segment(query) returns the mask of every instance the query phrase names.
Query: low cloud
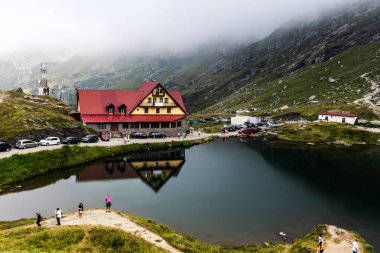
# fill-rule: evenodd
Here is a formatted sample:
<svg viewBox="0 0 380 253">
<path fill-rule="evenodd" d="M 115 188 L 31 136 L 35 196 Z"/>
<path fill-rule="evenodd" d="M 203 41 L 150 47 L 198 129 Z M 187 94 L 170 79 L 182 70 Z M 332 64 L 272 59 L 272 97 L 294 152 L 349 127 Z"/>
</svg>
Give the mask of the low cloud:
<svg viewBox="0 0 380 253">
<path fill-rule="evenodd" d="M 196 0 L 189 1 L 169 0 L 72 0 L 13 0 L 0 3 L 0 55 L 20 52 L 26 50 L 33 50 L 41 52 L 102 53 L 119 51 L 125 53 L 132 52 L 153 52 L 161 50 L 170 50 L 177 52 L 188 50 L 210 41 L 228 41 L 232 43 L 243 43 L 261 38 L 271 32 L 283 23 L 293 19 L 309 18 L 341 5 L 353 2 L 355 0 L 315 0 L 311 1 L 297 0 Z"/>
</svg>

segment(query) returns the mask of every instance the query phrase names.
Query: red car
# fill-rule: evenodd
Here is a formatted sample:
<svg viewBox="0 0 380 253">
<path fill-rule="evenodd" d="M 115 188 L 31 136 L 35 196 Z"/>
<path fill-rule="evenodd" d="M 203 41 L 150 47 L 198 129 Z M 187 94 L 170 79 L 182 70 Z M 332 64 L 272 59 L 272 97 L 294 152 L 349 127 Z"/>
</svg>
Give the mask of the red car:
<svg viewBox="0 0 380 253">
<path fill-rule="evenodd" d="M 109 141 L 111 137 L 111 136 L 110 132 L 106 131 L 101 131 L 99 134 L 99 138 L 103 141 Z"/>
<path fill-rule="evenodd" d="M 247 135 L 255 134 L 259 132 L 260 130 L 257 128 L 244 128 L 246 129 L 242 129 L 238 131 L 238 134 Z"/>
</svg>

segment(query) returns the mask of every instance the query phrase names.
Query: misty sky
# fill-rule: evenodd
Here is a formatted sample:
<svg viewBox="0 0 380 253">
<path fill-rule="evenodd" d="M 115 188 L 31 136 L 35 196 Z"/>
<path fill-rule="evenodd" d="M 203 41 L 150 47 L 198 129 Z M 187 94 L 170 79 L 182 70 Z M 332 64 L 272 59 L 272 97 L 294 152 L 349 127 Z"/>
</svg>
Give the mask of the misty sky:
<svg viewBox="0 0 380 253">
<path fill-rule="evenodd" d="M 0 54 L 5 54 L 28 50 L 67 51 L 75 53 L 92 52 L 104 52 L 118 50 L 125 52 L 168 50 L 180 51 L 190 49 L 210 41 L 247 42 L 264 36 L 286 21 L 303 17 L 311 17 L 335 6 L 353 0 L 180 0 L 35 0 L 0 0 Z"/>
</svg>

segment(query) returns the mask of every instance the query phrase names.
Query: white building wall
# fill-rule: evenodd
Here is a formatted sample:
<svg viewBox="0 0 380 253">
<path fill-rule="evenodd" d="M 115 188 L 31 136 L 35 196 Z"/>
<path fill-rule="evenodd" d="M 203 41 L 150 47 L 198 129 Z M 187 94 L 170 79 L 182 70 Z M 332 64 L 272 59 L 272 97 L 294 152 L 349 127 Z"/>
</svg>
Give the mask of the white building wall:
<svg viewBox="0 0 380 253">
<path fill-rule="evenodd" d="M 345 123 L 350 124 L 355 124 L 357 117 L 346 117 L 340 116 L 324 115 L 322 114 L 321 116 L 320 114 L 318 119 L 322 121 L 330 122 L 343 123 L 344 120 L 342 119 L 345 119 Z M 326 119 L 327 116 L 327 121 Z"/>
<path fill-rule="evenodd" d="M 261 117 L 257 117 L 243 116 L 234 116 L 236 117 L 231 117 L 231 124 L 234 125 L 242 125 L 246 122 L 249 122 L 253 124 L 257 124 L 261 122 Z"/>
</svg>

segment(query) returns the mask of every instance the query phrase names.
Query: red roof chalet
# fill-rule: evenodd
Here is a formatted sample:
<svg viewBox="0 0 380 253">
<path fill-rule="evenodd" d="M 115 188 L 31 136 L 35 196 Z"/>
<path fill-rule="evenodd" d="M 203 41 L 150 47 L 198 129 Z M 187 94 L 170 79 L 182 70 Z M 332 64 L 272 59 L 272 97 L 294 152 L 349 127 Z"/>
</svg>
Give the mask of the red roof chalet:
<svg viewBox="0 0 380 253">
<path fill-rule="evenodd" d="M 78 89 L 77 92 L 78 109 L 83 123 L 108 123 L 141 122 L 172 122 L 186 117 L 187 111 L 183 102 L 182 97 L 179 91 L 168 91 L 158 82 L 148 81 L 150 82 L 144 82 L 137 91 L 127 90 L 86 90 Z M 144 111 L 132 113 L 143 101 L 149 95 L 154 91 L 157 86 L 164 90 L 167 95 L 174 101 L 175 105 L 181 109 L 183 113 L 179 114 L 159 114 L 155 115 L 149 114 L 144 114 Z"/>
</svg>

